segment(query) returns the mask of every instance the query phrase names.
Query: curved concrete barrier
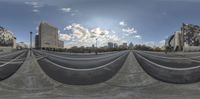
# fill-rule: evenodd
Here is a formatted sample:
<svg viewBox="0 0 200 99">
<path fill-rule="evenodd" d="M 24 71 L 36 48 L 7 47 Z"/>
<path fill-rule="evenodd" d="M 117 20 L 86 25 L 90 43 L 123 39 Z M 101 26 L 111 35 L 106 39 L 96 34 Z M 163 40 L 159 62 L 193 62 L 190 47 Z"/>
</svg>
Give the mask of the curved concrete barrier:
<svg viewBox="0 0 200 99">
<path fill-rule="evenodd" d="M 67 59 L 56 57 L 50 56 L 46 56 L 46 58 L 52 62 L 57 64 L 60 65 L 64 66 L 65 67 L 71 68 L 84 69 L 96 67 L 104 65 L 115 60 L 120 57 L 120 56 L 124 54 L 125 53 L 117 53 L 111 56 L 100 58 L 88 60 L 79 60 Z"/>
<path fill-rule="evenodd" d="M 178 68 L 182 68 L 195 67 L 200 65 L 200 61 L 193 60 L 189 58 L 185 58 L 181 57 L 183 58 L 177 57 L 166 57 L 150 54 L 138 52 L 137 53 L 141 55 L 145 58 L 155 63 L 169 67 Z"/>
<path fill-rule="evenodd" d="M 14 74 L 20 67 L 23 63 L 25 59 L 25 58 L 27 55 L 27 51 L 25 52 L 23 52 L 19 54 L 21 55 L 17 54 L 19 56 L 13 55 L 13 59 L 9 60 L 11 61 L 1 63 L 0 68 L 0 81 L 4 80 L 8 78 Z M 22 62 L 21 60 L 19 61 L 18 59 L 22 59 L 23 58 Z"/>
<path fill-rule="evenodd" d="M 200 66 L 191 67 L 183 68 L 177 68 L 171 67 L 160 65 L 151 61 L 147 59 L 141 55 L 137 53 L 134 53 L 135 56 L 137 60 L 141 66 L 148 74 L 157 79 L 165 82 L 172 83 L 181 84 L 194 83 L 200 81 L 200 75 L 199 77 L 200 71 Z"/>
<path fill-rule="evenodd" d="M 17 51 L 19 52 L 15 52 L 9 53 L 5 55 L 0 56 L 0 60 L 4 60 L 13 59 L 22 54 L 23 53 L 25 52 L 23 51 Z"/>
<path fill-rule="evenodd" d="M 67 60 L 73 60 L 80 61 L 84 60 L 82 61 L 87 60 L 96 60 L 103 59 L 113 56 L 120 54 L 122 54 L 127 52 L 129 51 L 123 51 L 111 54 L 103 55 L 99 56 L 99 55 L 94 56 L 96 55 L 92 55 L 92 57 L 86 57 L 91 55 L 89 55 L 83 56 L 85 55 L 79 55 L 75 57 L 65 56 L 57 54 L 47 53 L 48 52 L 34 50 L 34 52 L 35 52 L 42 56 L 46 57 L 51 56 L 57 58 L 61 58 Z"/>
<path fill-rule="evenodd" d="M 98 67 L 84 69 L 68 68 L 54 63 L 45 58 L 38 60 L 39 63 L 44 72 L 53 79 L 57 81 L 65 84 L 76 85 L 87 85 L 100 83 L 105 81 L 109 79 L 115 75 L 120 69 L 123 65 L 129 53 L 125 53 L 120 57 L 119 57 L 113 61 L 110 62 L 102 66 L 98 66 Z"/>
<path fill-rule="evenodd" d="M 24 52 L 24 50 L 18 50 L 20 51 L 7 52 L 6 52 L 2 54 L 0 54 L 0 58 L 1 58 L 12 55 L 17 54 Z"/>
<path fill-rule="evenodd" d="M 98 55 L 98 57 L 112 54 L 118 53 L 120 51 L 110 52 L 98 53 L 97 55 L 94 53 L 73 53 L 59 52 L 55 52 L 43 51 L 43 52 L 52 54 L 59 55 L 65 57 L 72 57 L 70 58 L 77 57 L 84 58 L 89 57 L 87 58 L 97 57 Z"/>
<path fill-rule="evenodd" d="M 183 58 L 181 59 L 186 58 L 200 58 L 200 52 L 173 52 L 167 53 L 167 54 L 163 52 L 159 52 L 147 51 L 137 51 L 135 52 L 139 52 L 153 55 L 165 57 L 170 58 L 178 58 L 176 59 L 181 58 L 179 59 Z"/>
</svg>

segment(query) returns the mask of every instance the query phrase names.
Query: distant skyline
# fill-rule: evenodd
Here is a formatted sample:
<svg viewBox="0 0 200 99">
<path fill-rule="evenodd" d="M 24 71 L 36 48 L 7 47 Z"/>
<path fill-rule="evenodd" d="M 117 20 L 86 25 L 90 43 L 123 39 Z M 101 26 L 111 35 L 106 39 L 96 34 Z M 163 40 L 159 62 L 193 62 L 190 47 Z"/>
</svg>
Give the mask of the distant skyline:
<svg viewBox="0 0 200 99">
<path fill-rule="evenodd" d="M 99 46 L 107 45 L 107 42 L 121 43 L 126 42 L 128 43 L 133 42 L 133 44 L 144 44 L 152 46 L 155 45 L 160 46 L 164 44 L 164 40 L 175 31 L 180 31 L 181 23 L 195 24 L 200 25 L 200 12 L 199 14 L 200 6 L 200 0 L 134 0 L 0 0 L 0 10 L 1 14 L 0 21 L 0 25 L 10 30 L 15 34 L 17 38 L 17 42 L 24 42 L 29 43 L 29 32 L 37 33 L 39 23 L 42 21 L 46 22 L 58 28 L 60 33 L 61 39 L 65 41 L 65 46 L 67 47 L 75 45 L 76 46 L 92 46 L 96 41 L 97 37 Z"/>
</svg>

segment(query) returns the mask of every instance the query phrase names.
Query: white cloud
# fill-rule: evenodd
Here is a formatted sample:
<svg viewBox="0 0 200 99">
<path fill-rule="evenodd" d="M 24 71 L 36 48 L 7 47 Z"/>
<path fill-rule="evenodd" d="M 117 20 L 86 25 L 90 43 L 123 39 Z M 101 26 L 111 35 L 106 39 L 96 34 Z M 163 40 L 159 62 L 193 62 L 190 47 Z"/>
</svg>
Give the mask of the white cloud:
<svg viewBox="0 0 200 99">
<path fill-rule="evenodd" d="M 64 31 L 69 30 L 73 29 L 72 28 L 72 25 L 68 25 L 70 26 L 66 26 L 64 29 Z"/>
<path fill-rule="evenodd" d="M 136 34 L 137 32 L 138 31 L 133 28 L 127 27 L 129 28 L 123 28 L 122 31 L 130 34 Z"/>
<path fill-rule="evenodd" d="M 160 47 L 160 48 L 164 46 L 165 44 L 165 40 L 162 40 L 157 42 L 151 41 L 145 42 L 144 44 L 148 46 L 155 47 Z"/>
<path fill-rule="evenodd" d="M 32 11 L 38 13 L 36 12 L 41 12 L 37 9 L 33 9 Z"/>
<path fill-rule="evenodd" d="M 160 42 L 159 40 L 159 47 L 163 47 L 165 44 L 165 40 L 161 40 Z"/>
<path fill-rule="evenodd" d="M 72 33 L 74 39 L 78 39 L 88 36 L 90 34 L 88 29 L 84 27 L 79 24 L 74 24 L 67 26 L 67 29 L 71 31 L 72 31 L 73 35 Z"/>
<path fill-rule="evenodd" d="M 33 2 L 35 1 L 30 2 L 26 1 L 28 2 L 25 2 L 25 4 L 34 6 L 39 4 L 37 3 L 39 2 Z"/>
<path fill-rule="evenodd" d="M 91 30 L 92 37 L 97 37 L 107 35 L 109 34 L 109 31 L 107 30 L 103 30 L 99 28 L 95 28 Z"/>
<path fill-rule="evenodd" d="M 38 8 L 43 7 L 43 4 L 40 3 L 35 1 L 30 1 L 32 2 L 25 2 L 25 4 L 32 6 L 34 8 Z"/>
<path fill-rule="evenodd" d="M 155 47 L 155 45 L 156 45 L 154 41 L 146 41 L 148 42 L 144 42 L 144 44 L 151 47 Z"/>
<path fill-rule="evenodd" d="M 138 39 L 142 39 L 142 36 L 140 35 L 134 35 L 133 37 Z"/>
<path fill-rule="evenodd" d="M 138 39 L 142 39 L 142 37 L 138 34 L 136 29 L 130 26 L 128 26 L 127 22 L 123 21 L 120 21 L 119 24 L 121 27 L 122 25 L 121 30 L 122 32 L 126 34 L 123 34 L 127 37 L 132 37 Z"/>
<path fill-rule="evenodd" d="M 72 17 L 77 15 L 78 11 L 79 10 L 75 10 L 71 8 L 60 8 L 59 10 L 65 13 L 68 13 L 71 17 L 72 15 Z"/>
<path fill-rule="evenodd" d="M 123 21 L 120 21 L 119 24 L 121 26 L 127 26 L 127 23 Z"/>
<path fill-rule="evenodd" d="M 113 34 L 111 33 L 113 32 L 103 29 L 97 27 L 97 28 L 90 29 L 86 28 L 79 24 L 72 24 L 70 25 L 65 27 L 64 30 L 67 30 L 72 32 L 71 37 L 72 43 L 71 43 L 67 46 L 91 46 L 91 45 L 96 43 L 96 38 L 98 39 L 97 42 L 98 42 L 98 46 L 103 46 L 107 45 L 108 42 L 112 42 L 121 44 L 122 43 L 127 41 L 120 39 L 117 35 Z"/>
<path fill-rule="evenodd" d="M 71 36 L 67 34 L 59 33 L 59 40 L 66 41 L 67 41 L 71 40 Z"/>
<path fill-rule="evenodd" d="M 61 8 L 60 10 L 66 13 L 71 12 L 72 9 L 70 8 Z"/>
<path fill-rule="evenodd" d="M 75 10 L 71 8 L 62 8 L 58 9 L 65 13 L 69 13 L 70 17 L 71 15 L 72 17 L 77 15 L 78 11 L 79 10 Z"/>
<path fill-rule="evenodd" d="M 31 11 L 36 12 L 40 12 L 38 8 L 43 7 L 43 4 L 39 3 L 40 2 L 33 1 L 29 2 L 28 1 L 24 2 L 24 3 L 33 7 L 34 9 Z"/>
</svg>

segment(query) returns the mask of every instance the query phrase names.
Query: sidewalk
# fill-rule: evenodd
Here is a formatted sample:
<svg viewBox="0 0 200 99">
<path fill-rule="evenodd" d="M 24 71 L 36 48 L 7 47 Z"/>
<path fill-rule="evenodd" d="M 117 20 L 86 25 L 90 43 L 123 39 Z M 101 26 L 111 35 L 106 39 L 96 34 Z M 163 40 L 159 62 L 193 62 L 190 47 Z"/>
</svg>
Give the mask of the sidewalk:
<svg viewBox="0 0 200 99">
<path fill-rule="evenodd" d="M 10 92 L 14 91 L 18 93 L 31 93 L 44 92 L 52 89 L 57 86 L 59 86 L 59 83 L 55 82 L 51 79 L 45 74 L 43 72 L 40 68 L 38 64 L 34 55 L 30 56 L 30 52 L 29 52 L 27 57 L 25 61 L 16 73 L 9 78 L 1 82 L 0 83 L 0 88 L 3 90 L 12 91 Z"/>
</svg>

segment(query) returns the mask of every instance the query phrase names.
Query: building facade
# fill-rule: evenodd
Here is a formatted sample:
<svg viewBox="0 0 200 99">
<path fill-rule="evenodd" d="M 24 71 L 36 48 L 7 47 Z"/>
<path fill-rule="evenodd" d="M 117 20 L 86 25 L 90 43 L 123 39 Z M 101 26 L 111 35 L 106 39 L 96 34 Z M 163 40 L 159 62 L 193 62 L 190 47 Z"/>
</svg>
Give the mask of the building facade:
<svg viewBox="0 0 200 99">
<path fill-rule="evenodd" d="M 134 47 L 133 43 L 131 43 L 133 42 L 129 43 L 128 49 L 133 49 Z"/>
<path fill-rule="evenodd" d="M 123 48 L 127 49 L 128 47 L 127 43 L 123 43 L 122 46 L 123 44 Z"/>
<path fill-rule="evenodd" d="M 167 39 L 169 40 L 167 45 L 172 49 L 170 50 L 177 51 L 181 51 L 183 48 L 183 42 L 184 44 L 182 37 L 183 39 L 183 36 L 181 32 L 179 31 L 177 31 Z"/>
<path fill-rule="evenodd" d="M 41 48 L 39 46 L 39 35 L 35 35 L 35 48 L 37 49 Z"/>
<path fill-rule="evenodd" d="M 60 48 L 64 48 L 64 41 L 60 40 L 59 41 L 58 47 Z"/>
<path fill-rule="evenodd" d="M 16 46 L 16 38 L 14 34 L 10 31 L 2 27 L 0 27 L 0 47 L 5 47 L 14 48 L 15 50 Z"/>
<path fill-rule="evenodd" d="M 113 42 L 108 42 L 108 48 L 111 49 L 114 47 L 114 46 Z"/>
<path fill-rule="evenodd" d="M 200 26 L 191 24 L 184 24 L 183 22 L 181 29 L 181 31 L 178 31 L 176 32 L 171 36 L 167 39 L 166 38 L 165 46 L 169 48 L 171 48 L 171 50 L 176 51 L 189 51 L 196 50 L 194 51 L 199 50 L 200 52 Z"/>
<path fill-rule="evenodd" d="M 58 28 L 55 27 L 47 23 L 43 22 L 41 22 L 39 26 L 39 47 L 43 49 L 49 48 L 47 49 L 57 49 L 59 46 L 59 41 Z"/>
<path fill-rule="evenodd" d="M 116 43 L 114 43 L 114 48 L 118 48 L 118 44 Z"/>
<path fill-rule="evenodd" d="M 200 46 L 200 26 L 191 24 L 183 24 L 182 28 L 181 29 L 182 34 L 183 32 L 184 46 Z"/>
</svg>

